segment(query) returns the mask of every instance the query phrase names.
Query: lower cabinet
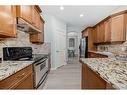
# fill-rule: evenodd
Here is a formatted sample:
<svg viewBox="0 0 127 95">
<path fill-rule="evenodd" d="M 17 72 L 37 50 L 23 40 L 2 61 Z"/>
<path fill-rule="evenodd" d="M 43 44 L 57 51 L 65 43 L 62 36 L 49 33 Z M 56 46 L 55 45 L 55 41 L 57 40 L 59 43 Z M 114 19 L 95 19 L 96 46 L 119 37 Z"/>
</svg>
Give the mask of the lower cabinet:
<svg viewBox="0 0 127 95">
<path fill-rule="evenodd" d="M 86 64 L 82 63 L 82 89 L 114 89 L 111 85 L 104 80 L 97 74 L 89 68 Z"/>
<path fill-rule="evenodd" d="M 30 65 L 25 68 L 21 70 L 7 78 L 1 81 L 0 82 L 0 89 L 33 89 L 34 88 L 33 85 L 33 72 L 32 65 Z"/>
</svg>

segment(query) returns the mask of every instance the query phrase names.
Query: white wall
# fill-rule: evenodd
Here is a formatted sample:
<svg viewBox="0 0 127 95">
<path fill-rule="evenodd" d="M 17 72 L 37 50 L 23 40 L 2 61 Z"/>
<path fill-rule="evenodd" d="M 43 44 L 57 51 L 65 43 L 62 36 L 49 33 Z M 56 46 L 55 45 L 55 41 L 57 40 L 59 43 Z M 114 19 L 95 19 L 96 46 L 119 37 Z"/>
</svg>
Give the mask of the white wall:
<svg viewBox="0 0 127 95">
<path fill-rule="evenodd" d="M 56 60 L 55 61 L 56 57 L 56 55 L 55 57 L 56 53 L 56 49 L 54 43 L 55 45 L 55 34 L 57 30 L 60 30 L 60 32 L 65 32 L 66 34 L 66 23 L 55 17 L 50 14 L 46 13 L 42 14 L 45 21 L 44 32 L 45 30 L 45 34 L 44 37 L 45 35 L 44 41 L 45 39 L 45 42 L 51 43 L 51 67 L 52 69 L 56 68 L 56 64 L 55 66 Z"/>
</svg>

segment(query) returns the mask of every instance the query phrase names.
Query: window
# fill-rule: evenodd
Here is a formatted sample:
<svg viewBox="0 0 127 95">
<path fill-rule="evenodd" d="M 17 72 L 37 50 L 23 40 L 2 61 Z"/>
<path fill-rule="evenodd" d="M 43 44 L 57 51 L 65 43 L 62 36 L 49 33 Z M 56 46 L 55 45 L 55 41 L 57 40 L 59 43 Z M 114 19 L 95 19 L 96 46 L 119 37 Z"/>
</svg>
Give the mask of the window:
<svg viewBox="0 0 127 95">
<path fill-rule="evenodd" d="M 75 47 L 75 39 L 73 38 L 69 38 L 69 47 Z"/>
</svg>

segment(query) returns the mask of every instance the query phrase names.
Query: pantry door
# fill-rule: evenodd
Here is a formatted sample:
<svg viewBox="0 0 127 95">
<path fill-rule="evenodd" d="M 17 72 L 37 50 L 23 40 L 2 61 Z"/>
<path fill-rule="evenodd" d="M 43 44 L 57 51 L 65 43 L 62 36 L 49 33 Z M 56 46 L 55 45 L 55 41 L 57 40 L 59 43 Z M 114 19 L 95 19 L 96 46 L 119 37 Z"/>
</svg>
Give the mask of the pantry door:
<svg viewBox="0 0 127 95">
<path fill-rule="evenodd" d="M 66 32 L 62 31 L 56 31 L 55 36 L 55 45 L 56 55 L 56 59 L 55 57 L 56 61 L 56 68 L 57 68 L 66 64 L 67 64 L 66 61 Z"/>
</svg>

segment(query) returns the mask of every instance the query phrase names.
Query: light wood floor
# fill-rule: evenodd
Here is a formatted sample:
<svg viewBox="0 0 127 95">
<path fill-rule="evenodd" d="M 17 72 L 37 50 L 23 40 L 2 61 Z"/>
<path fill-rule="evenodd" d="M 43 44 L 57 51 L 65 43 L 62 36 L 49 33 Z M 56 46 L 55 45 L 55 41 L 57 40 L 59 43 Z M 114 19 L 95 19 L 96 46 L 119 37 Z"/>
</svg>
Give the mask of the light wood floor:
<svg viewBox="0 0 127 95">
<path fill-rule="evenodd" d="M 79 63 L 77 58 L 73 58 L 69 59 L 69 60 L 68 64 L 59 68 L 55 70 L 52 70 L 49 74 L 47 80 L 45 84 L 44 89 L 81 89 L 81 64 Z"/>
</svg>

